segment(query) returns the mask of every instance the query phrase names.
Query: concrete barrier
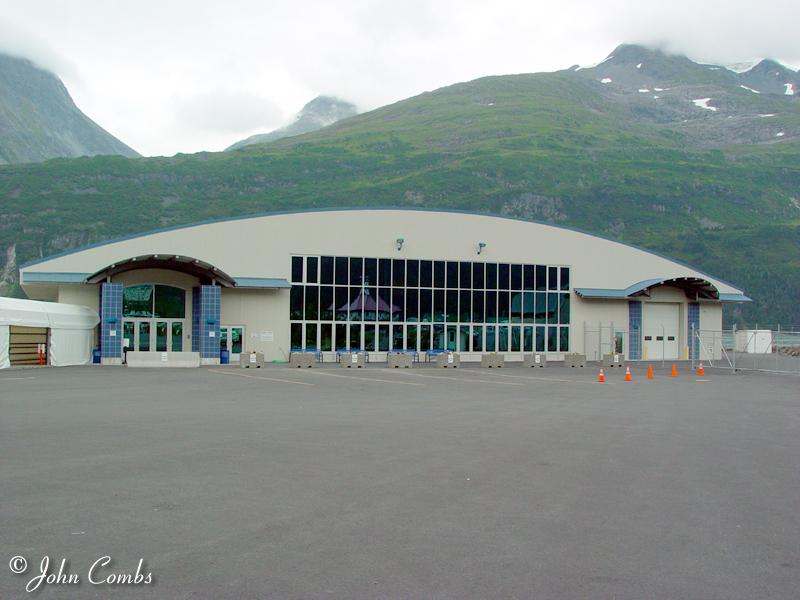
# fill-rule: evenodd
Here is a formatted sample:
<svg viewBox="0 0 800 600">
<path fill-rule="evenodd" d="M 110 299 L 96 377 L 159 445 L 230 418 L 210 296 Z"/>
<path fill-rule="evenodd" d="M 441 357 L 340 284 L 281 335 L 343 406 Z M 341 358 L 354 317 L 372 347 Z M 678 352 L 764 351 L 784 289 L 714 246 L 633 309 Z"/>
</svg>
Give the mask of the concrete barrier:
<svg viewBox="0 0 800 600">
<path fill-rule="evenodd" d="M 365 364 L 365 357 L 363 353 L 352 353 L 346 352 L 339 355 L 339 359 L 340 367 L 345 368 L 363 368 Z"/>
<path fill-rule="evenodd" d="M 613 354 L 604 354 L 602 357 L 602 366 L 606 368 L 621 367 L 625 366 L 625 358 L 623 354 L 615 353 Z"/>
<path fill-rule="evenodd" d="M 241 368 L 260 368 L 264 366 L 264 357 L 263 353 L 252 352 L 250 353 L 244 353 L 240 354 L 239 360 Z"/>
<path fill-rule="evenodd" d="M 586 367 L 586 359 L 585 355 L 581 354 L 573 353 L 569 353 L 564 355 L 564 366 L 569 367 Z"/>
<path fill-rule="evenodd" d="M 547 359 L 546 354 L 542 353 L 535 353 L 531 354 L 525 354 L 523 360 L 523 366 L 528 367 L 537 368 L 535 367 L 543 368 L 547 366 Z"/>
<path fill-rule="evenodd" d="M 315 366 L 316 360 L 316 354 L 309 352 L 291 352 L 289 359 L 289 366 L 295 368 L 311 368 Z"/>
<path fill-rule="evenodd" d="M 390 368 L 412 368 L 413 359 L 412 355 L 406 353 L 390 352 L 387 356 L 387 366 Z"/>
<path fill-rule="evenodd" d="M 495 353 L 486 353 L 481 355 L 481 368 L 503 368 L 505 363 L 505 358 L 503 354 Z"/>
<path fill-rule="evenodd" d="M 442 368 L 458 368 L 460 365 L 460 357 L 458 354 L 450 352 L 444 352 L 437 355 L 435 361 L 436 359 L 436 366 Z"/>
<path fill-rule="evenodd" d="M 184 368 L 198 368 L 201 364 L 199 352 L 159 352 L 151 351 L 147 352 L 135 351 L 129 351 L 127 354 L 127 366 L 132 367 L 144 367 L 157 368 L 161 367 Z"/>
</svg>

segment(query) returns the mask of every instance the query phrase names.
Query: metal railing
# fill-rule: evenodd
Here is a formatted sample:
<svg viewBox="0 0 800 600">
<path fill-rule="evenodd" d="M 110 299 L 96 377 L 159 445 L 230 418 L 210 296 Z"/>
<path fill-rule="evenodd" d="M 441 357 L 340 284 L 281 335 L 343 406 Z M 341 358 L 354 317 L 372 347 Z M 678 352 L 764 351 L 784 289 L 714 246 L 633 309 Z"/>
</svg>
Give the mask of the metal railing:
<svg viewBox="0 0 800 600">
<path fill-rule="evenodd" d="M 724 330 L 706 330 L 700 329 L 692 332 L 692 338 L 696 344 L 696 351 L 691 353 L 692 368 L 702 361 L 705 365 L 738 371 L 757 371 L 800 375 L 800 328 L 787 330 L 779 327 L 772 329 L 749 329 L 745 330 L 734 328 Z"/>
</svg>

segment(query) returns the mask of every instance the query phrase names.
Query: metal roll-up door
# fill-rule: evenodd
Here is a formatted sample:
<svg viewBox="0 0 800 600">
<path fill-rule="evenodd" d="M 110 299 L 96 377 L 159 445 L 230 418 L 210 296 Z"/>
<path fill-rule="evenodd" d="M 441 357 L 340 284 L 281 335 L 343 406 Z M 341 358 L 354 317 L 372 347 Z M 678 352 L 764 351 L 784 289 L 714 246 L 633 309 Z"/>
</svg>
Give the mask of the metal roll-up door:
<svg viewBox="0 0 800 600">
<path fill-rule="evenodd" d="M 42 354 L 41 364 L 46 365 L 48 361 L 47 359 L 48 335 L 49 330 L 45 328 L 17 326 L 10 326 L 9 349 L 9 358 L 11 366 L 15 366 L 30 365 L 34 366 L 40 364 L 40 349 Z"/>
</svg>

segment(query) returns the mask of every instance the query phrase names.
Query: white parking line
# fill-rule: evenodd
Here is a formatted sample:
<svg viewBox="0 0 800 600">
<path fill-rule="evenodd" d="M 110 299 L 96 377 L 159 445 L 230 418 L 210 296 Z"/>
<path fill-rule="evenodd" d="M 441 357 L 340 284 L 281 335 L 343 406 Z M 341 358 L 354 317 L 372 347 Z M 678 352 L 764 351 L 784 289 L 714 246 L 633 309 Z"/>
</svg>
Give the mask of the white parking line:
<svg viewBox="0 0 800 600">
<path fill-rule="evenodd" d="M 565 379 L 545 377 L 514 375 L 510 375 L 503 373 L 494 373 L 493 376 L 520 379 L 543 381 L 561 382 L 568 383 L 594 384 L 597 382 L 589 381 L 582 381 Z M 613 383 L 605 382 L 609 385 L 614 385 Z M 469 373 L 473 375 L 479 375 L 476 373 Z M 470 372 L 465 370 L 464 372 Z"/>
<path fill-rule="evenodd" d="M 425 375 L 414 373 L 410 373 L 403 371 L 398 371 L 398 374 L 402 374 L 404 376 L 408 376 L 426 378 L 434 378 L 455 381 L 469 384 L 474 382 L 501 385 L 521 386 L 523 384 L 479 379 L 471 379 L 467 381 L 458 377 L 453 377 L 434 375 Z"/>
<path fill-rule="evenodd" d="M 250 375 L 241 373 L 218 370 L 213 369 L 209 369 L 209 372 L 226 375 L 254 379 L 286 383 L 298 385 L 313 386 L 317 384 L 281 379 L 277 378 L 265 377 L 254 375 Z"/>
<path fill-rule="evenodd" d="M 4 378 L 0 378 L 0 381 L 19 380 L 32 380 L 36 378 L 34 377 L 2 377 Z"/>
<path fill-rule="evenodd" d="M 422 384 L 409 382 L 402 382 L 391 380 L 367 377 L 348 375 L 340 375 L 323 372 L 318 370 L 314 371 L 308 370 L 304 373 L 310 373 L 314 375 L 342 378 L 351 379 L 362 381 L 385 383 L 403 385 L 422 386 Z"/>
</svg>

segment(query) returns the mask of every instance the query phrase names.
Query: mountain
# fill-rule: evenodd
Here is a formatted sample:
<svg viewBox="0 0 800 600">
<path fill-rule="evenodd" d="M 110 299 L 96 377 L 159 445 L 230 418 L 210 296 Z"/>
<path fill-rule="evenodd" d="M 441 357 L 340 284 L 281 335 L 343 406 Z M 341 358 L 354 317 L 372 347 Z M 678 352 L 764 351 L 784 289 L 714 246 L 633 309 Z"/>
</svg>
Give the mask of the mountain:
<svg viewBox="0 0 800 600">
<path fill-rule="evenodd" d="M 747 91 L 735 72 L 636 46 L 622 46 L 596 67 L 545 73 L 487 77 L 438 89 L 340 122 L 308 134 L 226 152 L 131 160 L 115 156 L 0 167 L 0 272 L 12 273 L 6 287 L 15 286 L 16 264 L 81 245 L 150 229 L 230 216 L 313 207 L 392 206 L 463 209 L 539 220 L 575 227 L 631 243 L 674 257 L 742 286 L 755 302 L 726 309 L 727 322 L 800 325 L 800 156 L 800 97 L 776 93 Z"/>
<path fill-rule="evenodd" d="M 355 105 L 331 96 L 318 96 L 304 106 L 291 124 L 268 133 L 253 135 L 230 146 L 227 150 L 232 150 L 255 144 L 263 144 L 286 138 L 316 131 L 341 120 L 359 114 Z"/>
<path fill-rule="evenodd" d="M 55 75 L 39 68 L 27 60 L 0 53 L 0 164 L 35 162 L 57 157 L 72 157 L 102 155 L 119 155 L 137 158 L 137 153 L 97 125 L 77 108 L 64 85 Z"/>
</svg>

